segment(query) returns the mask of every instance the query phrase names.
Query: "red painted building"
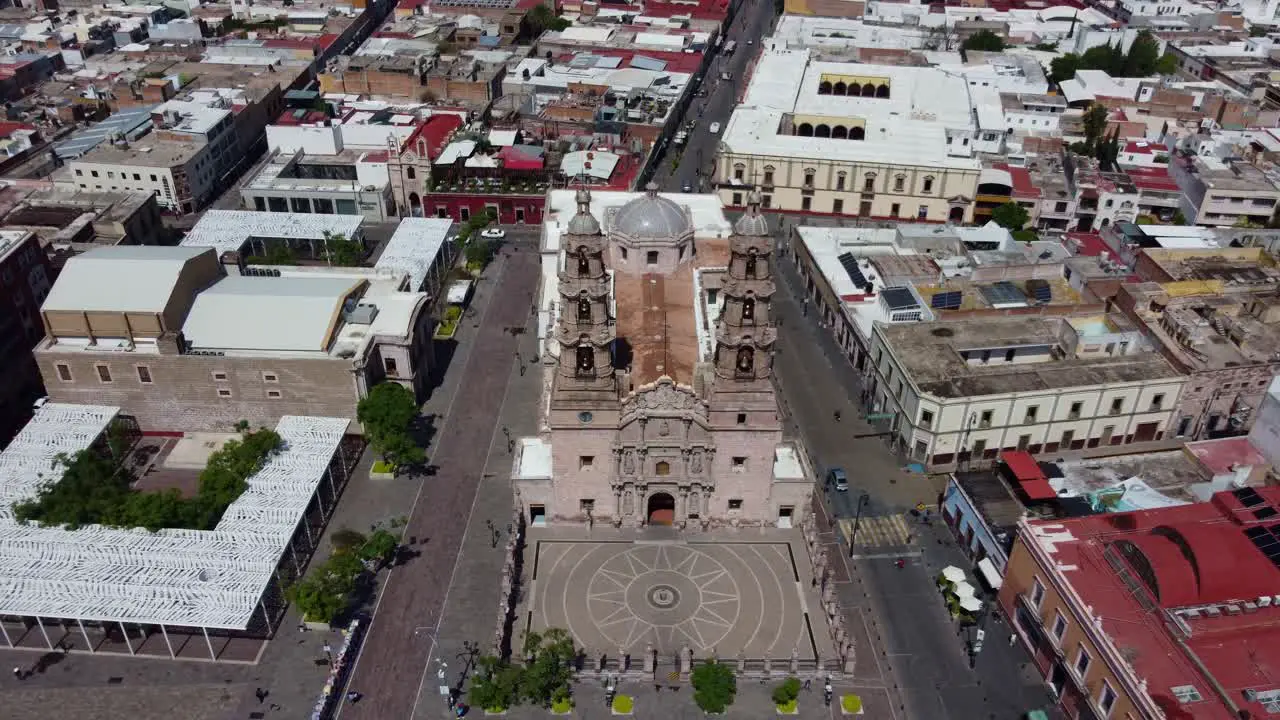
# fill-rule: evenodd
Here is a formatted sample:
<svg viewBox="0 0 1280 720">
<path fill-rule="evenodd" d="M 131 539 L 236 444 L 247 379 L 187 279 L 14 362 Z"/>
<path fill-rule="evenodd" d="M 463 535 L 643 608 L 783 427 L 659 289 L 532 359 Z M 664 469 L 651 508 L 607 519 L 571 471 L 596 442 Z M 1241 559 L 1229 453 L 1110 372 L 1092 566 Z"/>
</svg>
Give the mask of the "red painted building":
<svg viewBox="0 0 1280 720">
<path fill-rule="evenodd" d="M 452 219 L 458 222 L 464 222 L 472 217 L 490 211 L 496 213 L 499 224 L 541 224 L 543 217 L 546 195 L 442 193 L 431 192 L 426 198 L 426 215 Z"/>
</svg>

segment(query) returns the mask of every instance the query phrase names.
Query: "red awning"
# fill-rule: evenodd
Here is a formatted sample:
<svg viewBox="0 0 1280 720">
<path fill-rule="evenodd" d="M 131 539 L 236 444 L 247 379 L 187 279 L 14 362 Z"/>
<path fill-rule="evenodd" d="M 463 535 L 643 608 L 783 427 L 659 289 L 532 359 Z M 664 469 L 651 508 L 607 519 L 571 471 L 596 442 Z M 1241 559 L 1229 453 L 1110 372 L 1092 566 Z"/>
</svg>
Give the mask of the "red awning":
<svg viewBox="0 0 1280 720">
<path fill-rule="evenodd" d="M 1045 479 L 1043 473 L 1031 454 L 1024 451 L 1009 451 L 1001 454 L 1001 459 L 1017 480 L 1021 483 L 1031 480 L 1040 479 Z"/>
<path fill-rule="evenodd" d="M 1033 480 L 1020 481 L 1020 487 L 1030 500 L 1043 500 L 1056 498 L 1057 494 L 1047 480 L 1042 478 Z"/>
</svg>

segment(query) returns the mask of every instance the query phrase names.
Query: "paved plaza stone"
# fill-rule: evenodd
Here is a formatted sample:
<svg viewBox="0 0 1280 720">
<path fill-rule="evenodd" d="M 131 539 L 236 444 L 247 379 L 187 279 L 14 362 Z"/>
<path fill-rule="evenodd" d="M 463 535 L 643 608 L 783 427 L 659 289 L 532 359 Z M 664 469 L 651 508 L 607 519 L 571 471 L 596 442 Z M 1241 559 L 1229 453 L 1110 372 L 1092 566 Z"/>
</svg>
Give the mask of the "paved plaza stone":
<svg viewBox="0 0 1280 720">
<path fill-rule="evenodd" d="M 661 658 L 673 658 L 686 645 L 696 657 L 790 660 L 794 651 L 801 660 L 835 657 L 823 615 L 809 611 L 820 607 L 799 530 L 759 530 L 687 535 L 678 540 L 653 540 L 645 530 L 595 530 L 584 540 L 585 531 L 533 528 L 524 565 L 531 569 L 527 604 L 521 616 L 535 631 L 558 626 L 570 631 L 589 656 L 614 655 L 624 649 L 636 662 L 650 644 Z"/>
</svg>

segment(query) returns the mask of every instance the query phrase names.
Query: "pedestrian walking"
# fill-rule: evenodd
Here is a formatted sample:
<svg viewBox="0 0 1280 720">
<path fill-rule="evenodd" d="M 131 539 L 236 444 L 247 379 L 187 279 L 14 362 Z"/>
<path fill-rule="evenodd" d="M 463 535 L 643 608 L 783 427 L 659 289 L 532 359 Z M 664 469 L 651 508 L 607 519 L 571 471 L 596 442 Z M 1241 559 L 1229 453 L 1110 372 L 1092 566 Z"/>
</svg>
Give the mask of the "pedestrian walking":
<svg viewBox="0 0 1280 720">
<path fill-rule="evenodd" d="M 837 410 L 833 413 L 834 417 L 835 422 L 840 422 L 842 417 L 842 416 L 841 412 Z"/>
<path fill-rule="evenodd" d="M 255 696 L 259 704 L 262 704 L 266 698 L 268 694 L 263 688 L 256 688 L 255 692 Z"/>
<path fill-rule="evenodd" d="M 23 672 L 21 667 L 14 666 L 13 673 L 16 679 L 20 680 L 24 679 Z"/>
<path fill-rule="evenodd" d="M 346 696 L 347 701 L 353 704 L 358 703 L 362 697 L 362 693 L 354 690 L 346 692 Z"/>
<path fill-rule="evenodd" d="M 1009 646 L 1012 647 L 1016 644 L 1017 640 L 1017 635 L 1011 629 L 1009 637 Z"/>
<path fill-rule="evenodd" d="M 807 691 L 811 691 L 811 678 L 806 678 L 803 683 L 803 689 Z"/>
</svg>

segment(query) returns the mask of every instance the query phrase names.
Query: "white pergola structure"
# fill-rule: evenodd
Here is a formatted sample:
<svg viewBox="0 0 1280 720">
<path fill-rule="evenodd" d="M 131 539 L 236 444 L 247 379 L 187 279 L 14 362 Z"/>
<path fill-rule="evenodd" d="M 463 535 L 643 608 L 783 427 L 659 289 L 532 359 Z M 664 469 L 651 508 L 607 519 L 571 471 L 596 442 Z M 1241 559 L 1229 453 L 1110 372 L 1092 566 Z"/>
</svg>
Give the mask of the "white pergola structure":
<svg viewBox="0 0 1280 720">
<path fill-rule="evenodd" d="M 230 505 L 213 531 L 122 529 L 91 525 L 75 530 L 18 523 L 13 517 L 12 502 L 33 497 L 42 483 L 57 480 L 55 457 L 89 448 L 111 423 L 119 408 L 50 403 L 41 408 L 0 457 L 0 615 L 36 620 L 47 645 L 53 649 L 45 623 L 74 621 L 93 650 L 83 623 L 119 624 L 131 653 L 135 650 L 125 625 L 159 626 L 172 658 L 173 650 L 166 627 L 199 628 L 213 659 L 217 660 L 208 630 L 246 631 L 259 612 L 270 634 L 272 621 L 264 600 L 282 564 L 300 573 L 302 563 L 294 546 L 295 536 L 308 539 L 307 553 L 316 546 L 308 516 L 315 505 L 326 518 L 339 494 L 331 468 L 349 422 L 341 418 L 284 416 L 276 426 L 285 446 L 248 480 L 248 489 Z M 0 622 L 1 640 L 14 647 L 9 633 Z"/>
</svg>

